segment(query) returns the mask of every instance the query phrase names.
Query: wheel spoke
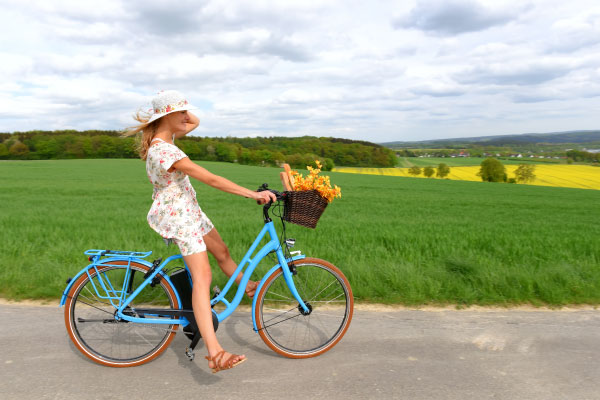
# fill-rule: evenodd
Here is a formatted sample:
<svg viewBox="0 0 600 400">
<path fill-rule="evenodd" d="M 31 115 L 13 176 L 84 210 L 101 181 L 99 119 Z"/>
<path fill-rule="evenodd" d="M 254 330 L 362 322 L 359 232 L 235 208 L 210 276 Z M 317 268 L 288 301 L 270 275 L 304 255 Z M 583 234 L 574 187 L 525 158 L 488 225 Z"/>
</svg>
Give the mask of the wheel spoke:
<svg viewBox="0 0 600 400">
<path fill-rule="evenodd" d="M 98 310 L 102 312 L 106 313 L 110 315 L 112 315 L 114 314 L 110 312 L 102 309 L 93 305 L 82 300 L 77 300 L 79 304 L 80 303 L 81 303 Z"/>
<path fill-rule="evenodd" d="M 319 291 L 316 295 L 312 296 L 311 297 L 309 301 L 313 300 L 324 291 L 332 285 L 336 283 L 337 281 L 338 280 L 333 280 L 325 287 Z"/>
<path fill-rule="evenodd" d="M 265 325 L 263 329 L 265 329 L 267 328 L 278 324 L 289 320 L 297 317 L 301 315 L 299 312 L 298 314 L 291 316 L 281 321 L 276 322 L 269 325 Z M 270 319 L 269 321 L 265 321 L 265 323 L 271 321 Z"/>
<path fill-rule="evenodd" d="M 271 292 L 268 294 L 275 296 L 281 297 L 285 299 L 291 300 L 292 298 L 293 297 L 283 295 L 278 293 L 272 292 Z"/>
<path fill-rule="evenodd" d="M 103 300 L 98 297 L 97 293 L 92 292 L 88 286 L 86 285 L 84 288 L 94 300 L 88 298 L 88 297 L 81 295 L 81 296 L 86 298 L 91 301 L 98 302 L 96 303 L 104 304 L 110 307 L 113 307 L 113 305 L 109 302 Z"/>
</svg>

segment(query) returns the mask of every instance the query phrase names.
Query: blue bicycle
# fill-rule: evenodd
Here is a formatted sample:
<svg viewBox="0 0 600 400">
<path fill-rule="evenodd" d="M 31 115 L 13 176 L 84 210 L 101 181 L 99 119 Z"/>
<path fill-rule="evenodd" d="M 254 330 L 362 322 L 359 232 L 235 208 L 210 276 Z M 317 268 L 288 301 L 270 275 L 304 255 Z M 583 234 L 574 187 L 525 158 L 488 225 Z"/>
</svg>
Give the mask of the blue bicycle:
<svg viewBox="0 0 600 400">
<path fill-rule="evenodd" d="M 181 254 L 150 262 L 145 260 L 153 252 L 87 250 L 90 263 L 73 278 L 69 278 L 61 300 L 61 306 L 65 306 L 64 318 L 68 333 L 77 348 L 86 356 L 99 364 L 115 367 L 137 366 L 153 360 L 169 346 L 180 326 L 191 342 L 185 352 L 190 360 L 194 360 L 194 349 L 201 337 L 195 321 L 191 304 L 191 280 Z M 300 220 L 291 219 L 286 211 L 290 208 L 291 192 L 280 193 L 271 189 L 279 201 L 263 206 L 264 226 L 222 291 L 215 287 L 211 306 L 221 304 L 226 307 L 219 312 L 213 308 L 213 323 L 215 328 L 234 311 L 241 301 L 252 273 L 263 258 L 274 252 L 278 262 L 261 279 L 252 303 L 253 328 L 270 348 L 281 355 L 292 358 L 305 358 L 317 356 L 333 348 L 346 333 L 353 315 L 353 294 L 347 279 L 339 269 L 327 261 L 306 257 L 299 252 L 289 252 L 295 241 L 285 236 L 285 221 L 313 227 Z M 243 276 L 233 298 L 229 301 L 226 297 L 238 274 L 243 271 Z M 269 212 L 281 218 L 283 235 L 280 240 Z M 257 251 L 260 243 L 267 234 L 269 241 Z M 270 190 L 265 183 L 259 190 Z M 180 262 L 183 266 L 172 266 Z"/>
</svg>

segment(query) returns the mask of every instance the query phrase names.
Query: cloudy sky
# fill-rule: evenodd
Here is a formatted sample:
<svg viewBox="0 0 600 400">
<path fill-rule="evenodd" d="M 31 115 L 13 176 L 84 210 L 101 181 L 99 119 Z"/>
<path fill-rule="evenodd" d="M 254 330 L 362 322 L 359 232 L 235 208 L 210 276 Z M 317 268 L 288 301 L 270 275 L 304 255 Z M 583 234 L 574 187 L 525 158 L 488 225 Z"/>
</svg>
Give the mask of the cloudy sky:
<svg viewBox="0 0 600 400">
<path fill-rule="evenodd" d="M 180 89 L 198 109 L 201 125 L 194 134 L 205 136 L 330 136 L 379 142 L 600 128 L 600 3 L 596 0 L 413 0 L 401 1 L 355 0 L 245 1 L 240 0 L 206 1 L 104 0 L 0 1 L 0 75 L 0 131 L 9 132 L 36 129 L 121 129 L 134 123 L 131 116 L 137 109 L 149 109 L 152 96 L 160 89 Z"/>
</svg>

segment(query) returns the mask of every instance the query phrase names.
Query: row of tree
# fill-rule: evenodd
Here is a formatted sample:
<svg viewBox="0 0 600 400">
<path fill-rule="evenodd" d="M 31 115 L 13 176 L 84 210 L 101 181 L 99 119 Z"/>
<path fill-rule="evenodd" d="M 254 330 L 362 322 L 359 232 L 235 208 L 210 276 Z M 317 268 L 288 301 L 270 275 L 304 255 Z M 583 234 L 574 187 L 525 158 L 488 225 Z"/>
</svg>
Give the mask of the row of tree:
<svg viewBox="0 0 600 400">
<path fill-rule="evenodd" d="M 536 166 L 533 164 L 520 164 L 514 172 L 515 178 L 508 178 L 505 167 L 497 158 L 487 158 L 481 163 L 480 170 L 477 175 L 481 177 L 482 181 L 491 182 L 526 183 L 532 182 L 536 179 L 535 170 Z M 444 163 L 440 163 L 437 167 L 427 166 L 422 169 L 417 166 L 413 166 L 408 169 L 409 175 L 417 176 L 422 173 L 425 177 L 429 178 L 435 175 L 439 178 L 444 178 L 450 174 L 450 167 Z"/>
<path fill-rule="evenodd" d="M 577 150 L 569 150 L 565 153 L 569 159 L 577 162 L 581 162 L 600 163 L 600 152 L 592 152 Z"/>
<path fill-rule="evenodd" d="M 536 179 L 535 171 L 536 165 L 534 164 L 520 164 L 514 172 L 515 176 L 514 178 L 508 178 L 505 166 L 500 161 L 495 158 L 487 158 L 481 163 L 480 170 L 477 175 L 481 177 L 482 181 L 489 182 L 527 183 L 532 182 Z"/>
<path fill-rule="evenodd" d="M 411 175 L 416 176 L 420 175 L 423 171 L 423 175 L 428 178 L 432 177 L 435 174 L 439 178 L 445 178 L 450 172 L 450 167 L 444 163 L 440 163 L 437 168 L 434 169 L 432 166 L 428 166 L 424 167 L 422 171 L 420 167 L 416 166 L 413 166 L 408 169 L 408 173 Z"/>
<path fill-rule="evenodd" d="M 295 138 L 276 137 L 234 138 L 185 137 L 177 140 L 176 144 L 193 160 L 219 161 L 253 165 L 276 165 L 285 162 L 296 168 L 302 168 L 312 164 L 318 158 L 326 171 L 336 165 L 366 167 L 394 167 L 396 163 L 395 153 L 390 149 L 373 143 L 343 139 L 304 136 Z M 36 131 L 8 133 L 0 133 L 0 159 L 61 159 L 84 158 L 138 158 L 138 139 L 133 137 L 122 137 L 121 133 L 116 131 L 102 131 L 94 130 L 81 132 L 75 131 Z"/>
<path fill-rule="evenodd" d="M 396 154 L 401 157 L 454 157 L 459 156 L 461 152 L 471 157 L 481 158 L 490 155 L 495 155 L 499 157 L 510 157 L 516 154 L 521 154 L 525 162 L 530 157 L 536 157 L 530 159 L 536 163 L 543 162 L 539 157 L 558 158 L 567 159 L 568 162 L 600 163 L 600 152 L 592 152 L 584 150 L 566 150 L 557 148 L 545 150 L 535 149 L 525 152 L 520 152 L 508 147 L 475 147 L 463 148 L 459 150 L 455 149 L 396 149 Z"/>
</svg>

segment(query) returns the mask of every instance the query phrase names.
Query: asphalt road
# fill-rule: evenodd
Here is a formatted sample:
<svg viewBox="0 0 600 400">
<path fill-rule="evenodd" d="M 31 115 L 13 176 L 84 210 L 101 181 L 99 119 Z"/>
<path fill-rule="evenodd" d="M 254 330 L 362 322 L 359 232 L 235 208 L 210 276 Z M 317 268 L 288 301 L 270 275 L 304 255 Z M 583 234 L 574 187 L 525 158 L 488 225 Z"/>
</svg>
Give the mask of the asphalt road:
<svg viewBox="0 0 600 400">
<path fill-rule="evenodd" d="M 251 321 L 249 312 L 237 312 L 220 326 L 218 335 L 225 349 L 245 353 L 249 360 L 234 370 L 211 374 L 203 357 L 204 349 L 199 345 L 195 361 L 189 362 L 183 353 L 188 340 L 179 333 L 170 347 L 161 357 L 144 366 L 121 369 L 99 366 L 83 357 L 70 342 L 65 330 L 61 308 L 44 306 L 0 305 L 0 399 L 186 399 L 195 398 L 228 399 L 350 399 L 390 398 L 399 399 L 600 399 L 600 310 L 558 311 L 527 311 L 517 310 L 489 311 L 427 311 L 405 310 L 380 312 L 356 311 L 352 325 L 343 340 L 331 351 L 317 358 L 298 360 L 282 358 L 271 351 L 251 329 Z"/>
</svg>

